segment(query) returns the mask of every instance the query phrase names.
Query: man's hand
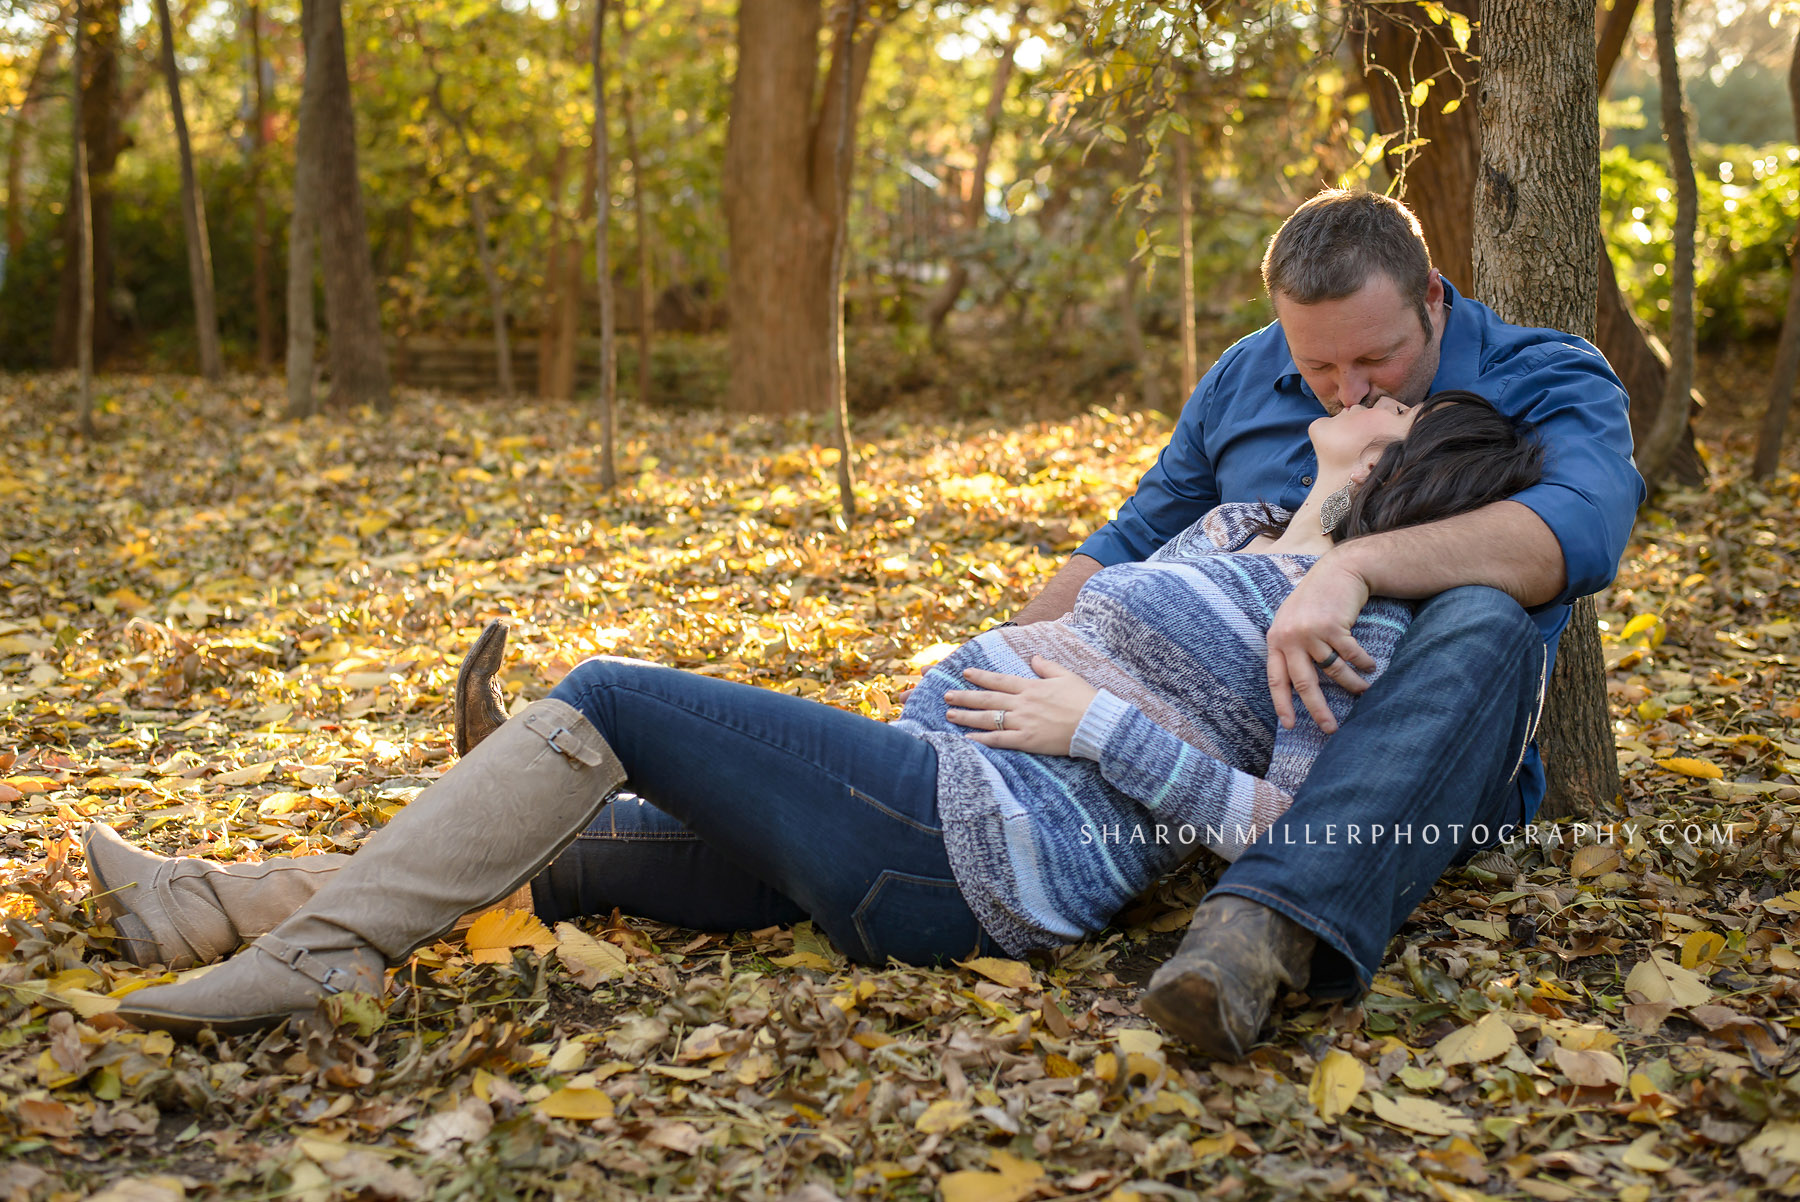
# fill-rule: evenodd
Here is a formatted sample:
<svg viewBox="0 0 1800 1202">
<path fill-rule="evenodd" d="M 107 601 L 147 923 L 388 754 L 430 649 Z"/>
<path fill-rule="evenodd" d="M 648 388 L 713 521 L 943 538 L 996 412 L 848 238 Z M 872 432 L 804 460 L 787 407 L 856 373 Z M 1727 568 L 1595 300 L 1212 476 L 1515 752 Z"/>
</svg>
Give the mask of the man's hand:
<svg viewBox="0 0 1800 1202">
<path fill-rule="evenodd" d="M 966 669 L 963 676 L 980 690 L 956 690 L 944 694 L 949 707 L 946 717 L 954 724 L 971 728 L 970 739 L 990 747 L 1068 757 L 1076 730 L 1098 691 L 1079 676 L 1042 656 L 1035 656 L 1030 663 L 1038 678 L 1019 677 L 974 668 Z"/>
<path fill-rule="evenodd" d="M 1293 700 L 1296 693 L 1322 731 L 1333 734 L 1338 726 L 1321 688 L 1321 671 L 1353 695 L 1362 693 L 1369 685 L 1354 669 L 1373 670 L 1377 665 L 1350 633 L 1370 593 L 1369 584 L 1341 558 L 1329 554 L 1319 559 L 1277 611 L 1268 635 L 1268 680 L 1274 706 L 1283 728 L 1292 729 L 1295 719 Z"/>
</svg>

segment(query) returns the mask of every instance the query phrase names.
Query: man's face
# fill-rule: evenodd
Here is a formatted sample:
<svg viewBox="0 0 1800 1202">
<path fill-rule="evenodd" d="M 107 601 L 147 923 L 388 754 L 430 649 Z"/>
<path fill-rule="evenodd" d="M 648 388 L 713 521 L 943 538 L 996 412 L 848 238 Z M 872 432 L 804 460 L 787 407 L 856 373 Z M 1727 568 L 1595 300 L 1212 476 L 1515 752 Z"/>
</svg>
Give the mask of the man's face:
<svg viewBox="0 0 1800 1202">
<path fill-rule="evenodd" d="M 1424 399 L 1436 374 L 1445 315 L 1444 286 L 1438 272 L 1432 270 L 1424 303 L 1430 332 L 1422 328 L 1416 308 L 1404 298 L 1397 284 L 1383 272 L 1375 272 L 1360 290 L 1344 298 L 1305 305 L 1277 293 L 1272 302 L 1298 370 L 1331 415 L 1376 395 L 1391 396 L 1410 406 Z"/>
</svg>

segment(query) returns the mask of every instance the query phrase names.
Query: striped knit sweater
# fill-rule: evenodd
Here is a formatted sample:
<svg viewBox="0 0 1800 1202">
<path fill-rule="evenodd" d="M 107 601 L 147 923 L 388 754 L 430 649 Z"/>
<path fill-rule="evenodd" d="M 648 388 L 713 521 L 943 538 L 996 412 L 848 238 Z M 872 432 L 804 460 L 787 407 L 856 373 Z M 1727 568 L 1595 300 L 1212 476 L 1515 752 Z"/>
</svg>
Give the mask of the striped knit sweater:
<svg viewBox="0 0 1800 1202">
<path fill-rule="evenodd" d="M 962 892 L 984 929 L 1013 955 L 1079 940 L 1104 928 L 1119 910 L 1204 845 L 1231 860 L 1284 812 L 1326 738 L 1301 707 L 1294 730 L 1280 730 L 1266 683 L 1266 635 L 1276 610 L 1315 560 L 1308 556 L 1225 553 L 1247 542 L 1259 506 L 1223 504 L 1144 562 L 1105 567 L 1084 585 L 1071 613 L 1059 621 L 987 631 L 926 672 L 895 726 L 931 743 L 939 754 L 939 812 L 950 862 Z M 1030 659 L 1040 654 L 1077 673 L 1101 692 L 1086 713 L 1067 757 L 987 748 L 946 720 L 945 691 L 969 687 L 961 673 L 971 667 L 1031 677 Z M 1383 671 L 1412 614 L 1402 602 L 1377 597 L 1362 611 L 1353 633 Z M 1340 722 L 1350 710 L 1351 696 L 1327 681 L 1325 692 Z"/>
</svg>

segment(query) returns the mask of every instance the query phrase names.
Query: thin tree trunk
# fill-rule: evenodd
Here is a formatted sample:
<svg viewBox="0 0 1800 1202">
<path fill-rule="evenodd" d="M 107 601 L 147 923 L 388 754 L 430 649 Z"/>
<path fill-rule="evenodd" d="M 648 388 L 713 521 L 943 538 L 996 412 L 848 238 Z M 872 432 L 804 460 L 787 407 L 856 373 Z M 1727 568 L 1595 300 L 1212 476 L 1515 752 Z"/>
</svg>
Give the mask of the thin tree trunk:
<svg viewBox="0 0 1800 1202">
<path fill-rule="evenodd" d="M 358 172 L 354 117 L 349 84 L 341 0 L 303 0 L 303 10 L 316 9 L 318 14 L 308 21 L 307 68 L 309 82 L 316 71 L 320 77 L 316 115 L 319 128 L 318 159 L 318 231 L 326 306 L 332 403 L 341 407 L 368 403 L 385 412 L 392 400 L 380 312 Z"/>
<path fill-rule="evenodd" d="M 600 307 L 600 360 L 599 403 L 602 447 L 601 488 L 610 491 L 616 486 L 615 431 L 617 396 L 617 376 L 614 297 L 610 268 L 609 240 L 611 188 L 607 113 L 604 37 L 608 0 L 596 0 L 591 57 L 595 109 L 593 130 L 596 222 L 595 258 Z"/>
<path fill-rule="evenodd" d="M 994 143 L 1000 126 L 1005 96 L 1015 65 L 1025 10 L 1023 5 L 1014 20 L 1012 32 L 1000 52 L 978 135 L 969 191 L 963 198 L 963 232 L 971 250 L 985 222 L 987 177 Z M 969 254 L 965 252 L 953 256 L 948 275 L 927 308 L 926 321 L 931 341 L 943 350 L 946 323 L 969 280 Z"/>
<path fill-rule="evenodd" d="M 1792 402 L 1796 378 L 1800 373 L 1800 228 L 1796 228 L 1791 248 L 1791 273 L 1788 300 L 1769 389 L 1767 407 L 1760 426 L 1752 473 L 1758 479 L 1772 474 L 1778 466 L 1785 425 Z M 1797 38 L 1790 64 L 1788 84 L 1796 131 L 1796 141 L 1800 144 L 1800 38 Z"/>
<path fill-rule="evenodd" d="M 86 245 L 86 269 L 69 255 L 62 270 L 53 343 L 55 362 L 76 367 L 83 353 L 91 364 L 104 361 L 113 344 L 115 331 L 109 307 L 102 302 L 111 295 L 114 270 L 112 247 L 113 181 L 122 142 L 120 134 L 120 82 L 121 0 L 87 0 L 82 5 L 82 70 L 75 75 L 82 89 L 81 126 L 84 139 L 85 172 L 82 179 L 85 203 L 77 207 L 72 192 L 64 216 L 65 246 Z M 88 292 L 87 335 L 82 335 L 82 288 Z M 85 221 L 85 235 L 75 227 Z"/>
<path fill-rule="evenodd" d="M 161 41 L 161 64 L 166 84 L 177 147 L 181 185 L 181 205 L 201 371 L 203 378 L 216 382 L 224 376 L 215 299 L 211 252 L 202 193 L 197 183 L 188 128 L 180 89 L 180 75 L 175 53 L 173 25 L 167 0 L 154 0 Z"/>
<path fill-rule="evenodd" d="M 1192 134 L 1171 128 L 1168 135 L 1175 140 L 1175 154 L 1180 284 L 1181 379 L 1178 393 L 1184 402 L 1198 384 L 1198 355 L 1197 344 L 1191 154 Z"/>
<path fill-rule="evenodd" d="M 74 220 L 78 282 L 76 337 L 76 355 L 78 375 L 78 413 L 81 433 L 89 439 L 95 437 L 92 397 L 94 306 L 93 274 L 94 270 L 84 96 L 84 59 L 82 48 L 85 37 L 86 12 L 84 0 L 75 0 L 75 33 L 72 39 L 72 111 Z"/>
<path fill-rule="evenodd" d="M 472 180 L 469 196 L 470 213 L 479 261 L 488 293 L 497 367 L 497 387 L 502 396 L 512 398 L 515 390 L 505 291 L 498 271 L 497 258 L 490 237 L 484 185 Z M 442 72 L 437 72 L 432 83 L 432 103 L 450 126 L 473 170 L 479 171 L 481 164 L 473 150 L 461 119 L 452 114 L 442 97 Z"/>
<path fill-rule="evenodd" d="M 545 397 L 555 396 L 552 383 L 554 376 L 553 362 L 557 349 L 556 330 L 560 318 L 561 292 L 564 271 L 562 263 L 567 221 L 563 209 L 569 151 L 567 144 L 560 141 L 551 168 L 549 192 L 550 232 L 544 270 L 544 285 L 537 343 L 537 395 Z"/>
<path fill-rule="evenodd" d="M 1653 8 L 1661 90 L 1661 122 L 1675 188 L 1676 208 L 1670 302 L 1671 362 L 1662 400 L 1647 437 L 1637 451 L 1637 464 L 1650 488 L 1660 487 L 1671 455 L 1688 429 L 1695 355 L 1694 268 L 1697 192 L 1688 135 L 1688 116 L 1675 46 L 1676 32 L 1673 0 L 1654 0 Z"/>
<path fill-rule="evenodd" d="M 654 287 L 650 246 L 650 231 L 644 193 L 644 172 L 637 138 L 631 88 L 625 86 L 619 94 L 626 153 L 629 159 L 633 204 L 638 292 L 637 360 L 637 399 L 640 406 L 650 402 L 652 383 L 652 347 L 654 316 Z"/>
<path fill-rule="evenodd" d="M 596 193 L 596 160 L 593 154 L 583 155 L 583 174 L 580 203 L 572 230 L 565 241 L 560 265 L 562 273 L 558 293 L 555 360 L 550 396 L 561 398 L 574 397 L 583 309 L 583 254 L 575 232 L 593 219 Z"/>
<path fill-rule="evenodd" d="M 24 171 L 28 138 L 33 126 L 33 119 L 47 79 L 55 64 L 60 30 L 52 24 L 45 32 L 44 40 L 28 81 L 25 93 L 14 119 L 9 143 L 6 173 L 7 205 L 5 232 L 9 260 L 15 258 L 24 250 L 26 237 L 24 217 Z"/>
<path fill-rule="evenodd" d="M 1125 266 L 1120 291 L 1121 319 L 1127 353 L 1136 368 L 1140 384 L 1140 401 L 1145 407 L 1160 408 L 1160 390 L 1148 351 L 1138 307 L 1138 292 L 1145 269 L 1138 263 L 1129 261 Z"/>
<path fill-rule="evenodd" d="M 287 418 L 298 421 L 316 414 L 318 406 L 315 390 L 315 350 L 316 346 L 314 264 L 319 184 L 318 144 L 321 136 L 318 113 L 322 76 L 309 65 L 304 76 L 295 143 L 295 163 L 289 232 L 286 301 L 286 350 Z M 312 28 L 318 12 L 310 3 L 302 8 L 302 38 L 309 48 L 312 43 Z"/>
<path fill-rule="evenodd" d="M 1480 295 L 1507 321 L 1591 336 L 1595 331 L 1599 257 L 1599 138 L 1591 0 L 1487 0 L 1482 7 L 1482 46 L 1480 184 L 1475 193 L 1472 262 Z M 1593 599 L 1579 600 L 1562 639 L 1539 734 L 1550 787 L 1542 813 L 1547 817 L 1592 813 L 1618 796 L 1618 778 Z"/>
<path fill-rule="evenodd" d="M 834 341 L 830 374 L 831 402 L 835 419 L 835 435 L 839 454 L 836 473 L 840 492 L 841 517 L 847 528 L 856 518 L 853 470 L 853 446 L 850 433 L 847 397 L 847 375 L 843 289 L 848 257 L 848 205 L 851 175 L 850 135 L 854 120 L 856 90 L 851 71 L 843 72 L 839 93 L 835 100 L 839 107 L 836 135 L 833 207 L 837 216 L 831 257 L 829 299 Z M 842 45 L 854 47 L 859 15 L 859 0 L 846 0 Z M 834 103 L 828 92 L 825 103 Z"/>
<path fill-rule="evenodd" d="M 275 328 L 269 293 L 269 237 L 266 199 L 262 179 L 267 140 L 267 104 L 261 36 L 260 6 L 252 0 L 247 7 L 253 81 L 253 108 L 248 180 L 252 204 L 252 283 L 257 335 L 257 363 L 265 369 L 273 365 L 275 354 Z"/>
<path fill-rule="evenodd" d="M 1612 73 L 1621 52 L 1639 4 L 1639 0 L 1612 0 L 1611 6 L 1604 9 L 1597 33 L 1597 95 L 1604 97 L 1608 89 Z"/>
</svg>

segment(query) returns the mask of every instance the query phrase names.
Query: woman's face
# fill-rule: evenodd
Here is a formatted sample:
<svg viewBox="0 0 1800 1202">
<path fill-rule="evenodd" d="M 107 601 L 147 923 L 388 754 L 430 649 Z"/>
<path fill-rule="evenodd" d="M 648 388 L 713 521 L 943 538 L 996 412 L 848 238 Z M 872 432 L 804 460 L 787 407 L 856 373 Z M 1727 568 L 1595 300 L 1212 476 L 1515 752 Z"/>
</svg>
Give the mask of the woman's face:
<svg viewBox="0 0 1800 1202">
<path fill-rule="evenodd" d="M 1376 394 L 1360 404 L 1346 407 L 1333 416 L 1316 419 L 1309 427 L 1309 434 L 1319 459 L 1340 463 L 1354 461 L 1372 446 L 1387 444 L 1404 438 L 1418 414 L 1418 408 L 1405 405 L 1391 396 Z"/>
</svg>

